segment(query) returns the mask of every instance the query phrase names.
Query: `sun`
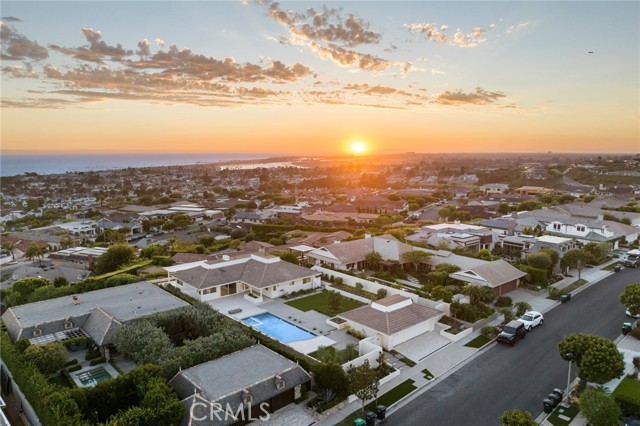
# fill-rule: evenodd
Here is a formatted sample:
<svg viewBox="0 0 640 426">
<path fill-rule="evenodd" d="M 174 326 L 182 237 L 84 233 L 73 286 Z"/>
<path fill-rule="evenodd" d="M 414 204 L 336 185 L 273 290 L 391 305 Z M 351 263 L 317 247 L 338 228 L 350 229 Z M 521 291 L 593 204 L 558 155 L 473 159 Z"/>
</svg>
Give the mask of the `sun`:
<svg viewBox="0 0 640 426">
<path fill-rule="evenodd" d="M 364 141 L 358 140 L 354 141 L 349 144 L 349 150 L 352 154 L 357 155 L 362 155 L 367 153 L 369 149 L 367 145 Z"/>
</svg>

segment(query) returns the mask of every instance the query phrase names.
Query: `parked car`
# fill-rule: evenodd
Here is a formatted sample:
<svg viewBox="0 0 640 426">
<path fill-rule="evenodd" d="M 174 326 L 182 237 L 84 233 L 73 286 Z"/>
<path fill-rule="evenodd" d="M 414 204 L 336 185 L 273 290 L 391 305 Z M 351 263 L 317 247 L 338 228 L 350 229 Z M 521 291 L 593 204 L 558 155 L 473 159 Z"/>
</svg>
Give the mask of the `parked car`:
<svg viewBox="0 0 640 426">
<path fill-rule="evenodd" d="M 518 320 L 524 324 L 527 331 L 531 331 L 533 327 L 543 324 L 544 319 L 542 314 L 536 311 L 526 311 Z"/>
<path fill-rule="evenodd" d="M 628 308 L 625 312 L 625 314 L 629 317 L 637 319 L 640 319 L 640 313 L 633 315 L 631 313 L 629 309 Z"/>
<path fill-rule="evenodd" d="M 628 252 L 623 261 L 624 266 L 629 267 L 637 268 L 640 264 L 640 255 L 634 253 Z"/>
<path fill-rule="evenodd" d="M 526 337 L 526 331 L 524 323 L 518 320 L 514 320 L 507 323 L 504 327 L 502 331 L 497 337 L 497 341 L 498 343 L 502 342 L 510 344 L 512 347 L 518 340 Z"/>
</svg>

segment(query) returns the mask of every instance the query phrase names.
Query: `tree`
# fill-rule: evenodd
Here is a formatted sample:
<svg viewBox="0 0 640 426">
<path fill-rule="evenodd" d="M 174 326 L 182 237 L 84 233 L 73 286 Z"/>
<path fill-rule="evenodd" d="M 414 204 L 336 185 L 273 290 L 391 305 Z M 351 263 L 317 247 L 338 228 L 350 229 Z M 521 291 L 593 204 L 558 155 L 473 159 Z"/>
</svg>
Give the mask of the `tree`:
<svg viewBox="0 0 640 426">
<path fill-rule="evenodd" d="M 488 303 L 492 301 L 495 297 L 492 289 L 488 287 L 481 286 L 468 284 L 462 288 L 462 293 L 470 297 L 471 304 Z"/>
<path fill-rule="evenodd" d="M 623 292 L 619 296 L 621 303 L 629 310 L 632 315 L 636 315 L 640 314 L 640 281 L 639 283 L 631 284 L 627 286 Z"/>
<path fill-rule="evenodd" d="M 362 403 L 362 413 L 364 413 L 364 408 L 366 401 L 375 398 L 378 392 L 377 373 L 375 370 L 371 369 L 368 360 L 365 360 L 364 364 L 357 367 L 352 367 L 349 371 L 348 375 L 349 387 L 349 392 L 359 398 Z"/>
<path fill-rule="evenodd" d="M 412 250 L 402 254 L 402 259 L 407 262 L 411 262 L 415 270 L 417 271 L 421 263 L 425 263 L 431 258 L 432 254 L 422 250 Z"/>
<path fill-rule="evenodd" d="M 591 255 L 587 252 L 581 249 L 575 249 L 569 251 L 565 253 L 561 261 L 561 267 L 564 269 L 572 269 L 577 268 L 579 272 L 579 276 L 582 269 L 588 262 L 592 260 Z"/>
<path fill-rule="evenodd" d="M 583 251 L 587 252 L 591 256 L 592 260 L 598 263 L 602 262 L 607 256 L 611 250 L 611 246 L 605 242 L 598 243 L 594 242 L 590 242 L 583 247 Z"/>
<path fill-rule="evenodd" d="M 504 307 L 500 309 L 500 313 L 504 316 L 504 320 L 505 324 L 515 319 L 516 317 L 511 308 L 508 307 Z"/>
<path fill-rule="evenodd" d="M 130 262 L 134 257 L 134 248 L 126 244 L 116 244 L 109 248 L 106 253 L 98 257 L 94 269 L 94 273 L 98 275 L 115 271 L 120 267 Z"/>
<path fill-rule="evenodd" d="M 60 370 L 64 365 L 67 359 L 68 353 L 66 347 L 59 343 L 51 343 L 47 344 L 42 344 L 30 345 L 24 352 L 25 357 L 35 365 L 43 374 L 48 375 Z"/>
<path fill-rule="evenodd" d="M 551 265 L 549 269 L 550 274 L 558 263 L 559 259 L 559 253 L 554 250 L 550 248 L 544 248 L 538 251 L 540 253 L 545 253 L 550 257 L 551 261 Z"/>
<path fill-rule="evenodd" d="M 521 316 L 527 311 L 532 309 L 531 305 L 526 302 L 522 301 L 521 302 L 517 302 L 514 306 L 516 310 L 516 316 L 520 317 Z"/>
<path fill-rule="evenodd" d="M 497 208 L 497 212 L 503 215 L 507 215 L 509 212 L 510 211 L 509 204 L 505 202 L 501 202 L 498 206 Z"/>
<path fill-rule="evenodd" d="M 333 291 L 329 291 L 328 300 L 328 309 L 332 312 L 337 313 L 340 309 L 341 301 L 341 297 L 339 293 Z"/>
<path fill-rule="evenodd" d="M 531 413 L 527 411 L 513 410 L 509 411 L 506 411 L 501 415 L 500 420 L 500 426 L 537 426 L 537 424 L 532 417 Z"/>
<path fill-rule="evenodd" d="M 480 259 L 484 260 L 489 261 L 493 260 L 493 257 L 491 253 L 488 249 L 482 249 L 478 251 L 477 257 Z"/>
<path fill-rule="evenodd" d="M 550 270 L 552 263 L 551 257 L 546 253 L 540 251 L 535 253 L 530 254 L 527 258 L 527 264 L 532 267 L 545 270 Z"/>
<path fill-rule="evenodd" d="M 317 389 L 332 389 L 338 396 L 343 397 L 347 395 L 349 390 L 349 381 L 345 372 L 341 365 L 333 361 L 329 362 L 322 362 L 314 365 L 312 368 L 315 380 L 315 385 Z"/>
<path fill-rule="evenodd" d="M 584 334 L 577 334 L 573 333 L 566 337 L 558 343 L 558 350 L 561 357 L 566 361 L 571 361 L 575 363 L 578 369 L 578 376 L 580 379 L 580 389 L 586 388 L 586 382 L 604 383 L 623 374 L 625 365 L 622 353 L 619 352 L 615 344 L 611 341 L 600 336 Z"/>
<path fill-rule="evenodd" d="M 589 388 L 582 393 L 579 400 L 580 410 L 589 421 L 592 426 L 617 426 L 619 417 L 622 415 L 622 411 L 616 402 L 601 389 Z"/>
<path fill-rule="evenodd" d="M 8 251 L 11 255 L 12 256 L 12 260 L 15 260 L 15 256 L 14 251 L 16 247 L 15 243 L 9 239 L 3 238 L 1 244 L 1 248 L 4 250 Z"/>
<path fill-rule="evenodd" d="M 42 243 L 36 242 L 32 242 L 28 247 L 25 252 L 25 257 L 30 260 L 37 259 L 40 267 L 41 265 L 41 260 L 43 256 L 46 252 L 46 246 Z"/>
<path fill-rule="evenodd" d="M 368 253 L 367 253 L 365 257 L 365 263 L 368 268 L 374 270 L 378 270 L 383 260 L 382 256 L 377 252 L 376 251 L 372 251 Z"/>
</svg>

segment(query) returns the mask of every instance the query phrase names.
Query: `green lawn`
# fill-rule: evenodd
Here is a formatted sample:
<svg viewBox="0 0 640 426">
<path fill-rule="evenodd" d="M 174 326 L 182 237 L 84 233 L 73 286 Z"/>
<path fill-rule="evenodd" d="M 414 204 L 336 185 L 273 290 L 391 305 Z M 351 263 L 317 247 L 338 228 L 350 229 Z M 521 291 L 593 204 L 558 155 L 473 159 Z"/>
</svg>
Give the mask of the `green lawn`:
<svg viewBox="0 0 640 426">
<path fill-rule="evenodd" d="M 612 264 L 607 266 L 608 267 L 603 268 L 603 270 L 611 271 L 615 269 L 616 266 L 622 266 L 622 262 L 620 261 L 619 261 Z"/>
<path fill-rule="evenodd" d="M 410 379 L 408 379 L 378 398 L 377 405 L 383 405 L 388 408 L 395 403 L 415 390 L 414 381 Z M 349 416 L 336 426 L 353 426 L 355 419 L 362 415 L 362 410 L 360 409 Z M 365 406 L 365 411 L 374 411 L 375 413 L 376 404 L 375 400 Z"/>
<path fill-rule="evenodd" d="M 479 336 L 470 341 L 463 346 L 474 348 L 480 348 L 491 341 L 493 339 L 488 339 L 484 336 L 480 335 Z"/>
<path fill-rule="evenodd" d="M 624 396 L 636 400 L 640 399 L 640 380 L 635 380 L 628 377 L 625 377 L 611 395 L 615 397 L 617 395 Z"/>
<path fill-rule="evenodd" d="M 340 313 L 354 309 L 363 305 L 362 303 L 345 297 L 340 294 L 340 305 L 338 310 L 334 311 L 329 309 L 329 291 L 322 291 L 324 292 L 314 294 L 306 297 L 286 302 L 286 304 L 299 310 L 306 312 L 310 310 L 314 310 L 325 315 L 332 317 Z"/>
<path fill-rule="evenodd" d="M 558 406 L 547 419 L 552 425 L 557 426 L 568 426 L 571 421 L 577 414 L 580 410 L 575 406 L 571 405 L 567 408 L 560 406 Z M 571 419 L 567 421 L 560 419 L 558 416 L 561 414 Z"/>
<path fill-rule="evenodd" d="M 423 369 L 422 372 L 424 374 L 424 378 L 429 379 L 433 378 L 435 376 L 427 369 Z"/>
</svg>

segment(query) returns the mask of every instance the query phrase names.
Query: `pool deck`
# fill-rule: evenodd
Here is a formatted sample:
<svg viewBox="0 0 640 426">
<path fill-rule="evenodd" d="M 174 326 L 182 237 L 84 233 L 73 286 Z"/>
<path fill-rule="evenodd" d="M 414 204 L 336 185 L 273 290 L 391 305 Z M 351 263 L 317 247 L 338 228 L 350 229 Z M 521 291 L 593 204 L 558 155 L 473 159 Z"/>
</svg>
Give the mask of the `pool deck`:
<svg viewBox="0 0 640 426">
<path fill-rule="evenodd" d="M 287 344 L 300 352 L 307 354 L 316 351 L 319 346 L 334 346 L 339 349 L 343 349 L 348 342 L 357 344 L 359 340 L 347 334 L 342 330 L 338 330 L 326 323 L 327 316 L 312 310 L 305 312 L 287 305 L 285 300 L 265 298 L 264 302 L 257 305 L 244 299 L 244 293 L 231 296 L 213 300 L 208 302 L 213 308 L 230 317 L 240 321 L 247 318 L 268 312 L 298 327 L 306 330 L 318 336 L 315 338 L 291 342 Z M 238 309 L 242 311 L 229 315 L 229 311 Z"/>
<path fill-rule="evenodd" d="M 70 376 L 74 382 L 78 387 L 92 387 L 96 385 L 85 385 L 79 380 L 78 376 L 89 371 L 102 367 L 110 374 L 112 378 L 118 377 L 119 373 L 115 369 L 113 366 L 108 363 L 96 364 L 98 365 L 88 366 L 84 367 L 80 370 L 70 373 Z"/>
</svg>

